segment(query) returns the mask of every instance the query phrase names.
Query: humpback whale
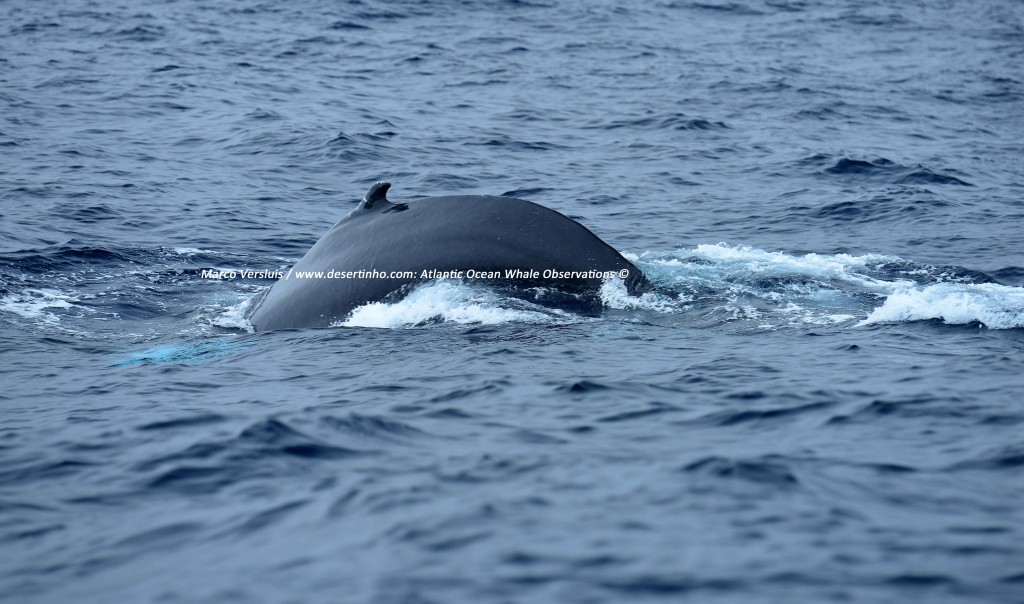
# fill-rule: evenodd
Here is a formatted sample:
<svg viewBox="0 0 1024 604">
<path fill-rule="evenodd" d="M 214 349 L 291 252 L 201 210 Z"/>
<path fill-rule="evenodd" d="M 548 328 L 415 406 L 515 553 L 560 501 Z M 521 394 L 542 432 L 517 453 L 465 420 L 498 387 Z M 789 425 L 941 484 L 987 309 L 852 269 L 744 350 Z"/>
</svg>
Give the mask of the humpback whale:
<svg viewBox="0 0 1024 604">
<path fill-rule="evenodd" d="M 652 287 L 640 270 L 581 224 L 556 211 L 527 200 L 500 196 L 453 196 L 431 197 L 408 203 L 393 203 L 386 198 L 391 183 L 379 181 L 371 187 L 357 207 L 329 230 L 301 260 L 252 305 L 247 317 L 256 331 L 330 326 L 341 322 L 355 309 L 367 303 L 397 299 L 417 284 L 434 278 L 454 276 L 522 289 L 542 287 L 595 301 L 603 281 L 613 274 L 623 279 L 629 293 L 636 296 Z"/>
</svg>

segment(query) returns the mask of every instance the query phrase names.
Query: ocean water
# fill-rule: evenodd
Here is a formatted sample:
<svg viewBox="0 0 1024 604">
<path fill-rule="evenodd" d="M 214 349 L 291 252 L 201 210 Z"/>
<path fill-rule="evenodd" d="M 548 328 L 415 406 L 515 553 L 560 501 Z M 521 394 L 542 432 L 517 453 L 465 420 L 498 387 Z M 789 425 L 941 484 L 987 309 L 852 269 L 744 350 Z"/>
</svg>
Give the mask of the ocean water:
<svg viewBox="0 0 1024 604">
<path fill-rule="evenodd" d="M 0 600 L 15 602 L 1023 602 L 1024 585 L 1024 5 L 1015 0 L 878 2 L 361 1 L 103 2 L 0 2 Z M 271 280 L 202 278 L 203 269 L 279 270 L 290 266 L 379 179 L 390 179 L 395 202 L 448 194 L 504 194 L 530 199 L 575 218 L 634 261 L 659 287 L 634 299 L 613 279 L 602 288 L 603 312 L 595 318 L 510 298 L 476 283 L 428 282 L 397 303 L 366 305 L 333 329 L 252 333 L 244 312 Z"/>
</svg>

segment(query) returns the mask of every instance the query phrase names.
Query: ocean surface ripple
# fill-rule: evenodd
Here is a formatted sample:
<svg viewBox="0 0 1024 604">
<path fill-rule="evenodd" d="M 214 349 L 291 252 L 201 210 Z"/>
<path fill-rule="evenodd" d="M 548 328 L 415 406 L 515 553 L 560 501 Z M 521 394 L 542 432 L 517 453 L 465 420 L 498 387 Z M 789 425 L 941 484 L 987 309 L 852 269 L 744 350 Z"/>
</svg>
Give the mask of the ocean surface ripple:
<svg viewBox="0 0 1024 604">
<path fill-rule="evenodd" d="M 458 0 L 114 3 L 0 3 L 0 600 L 15 602 L 792 602 L 1020 602 L 1024 589 L 1024 228 L 1024 11 L 1018 1 L 806 2 Z M 255 276 L 210 280 L 203 270 L 286 270 L 381 178 L 390 180 L 395 201 L 450 194 L 504 194 L 531 199 L 579 220 L 641 267 L 658 289 L 635 299 L 614 279 L 602 287 L 603 313 L 587 317 L 470 282 L 440 280 L 419 286 L 404 301 L 364 305 L 332 329 L 253 334 L 244 313 L 273 281 Z"/>
</svg>

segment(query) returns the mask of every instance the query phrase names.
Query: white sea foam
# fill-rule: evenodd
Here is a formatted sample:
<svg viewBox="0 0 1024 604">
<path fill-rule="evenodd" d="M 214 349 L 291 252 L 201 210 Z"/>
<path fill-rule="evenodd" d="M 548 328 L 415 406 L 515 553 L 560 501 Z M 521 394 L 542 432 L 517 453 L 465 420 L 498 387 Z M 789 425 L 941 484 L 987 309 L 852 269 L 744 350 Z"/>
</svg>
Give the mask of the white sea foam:
<svg viewBox="0 0 1024 604">
<path fill-rule="evenodd" d="M 665 253 L 647 252 L 638 256 L 626 254 L 653 280 L 661 286 L 683 290 L 682 297 L 707 302 L 707 315 L 726 320 L 758 320 L 762 327 L 788 325 L 824 325 L 848 323 L 862 319 L 857 325 L 937 319 L 956 324 L 979 322 L 990 328 L 1024 328 L 1024 288 L 990 284 L 973 284 L 965 277 L 948 268 L 914 264 L 895 256 L 883 255 L 815 254 L 797 255 L 719 243 Z M 651 307 L 615 299 L 607 305 L 618 308 Z M 658 310 L 671 311 L 667 307 L 652 307 Z"/>
<path fill-rule="evenodd" d="M 190 247 L 174 247 L 172 249 L 174 253 L 181 255 L 191 255 L 203 253 L 216 254 L 216 251 Z"/>
<path fill-rule="evenodd" d="M 254 328 L 245 315 L 256 296 L 245 299 L 236 304 L 220 309 L 219 313 L 210 320 L 211 324 L 220 328 L 243 330 L 252 333 Z"/>
<path fill-rule="evenodd" d="M 893 323 L 937 319 L 949 324 L 966 324 L 976 321 L 992 329 L 1024 328 L 1024 288 L 988 283 L 983 284 L 940 283 L 921 287 L 902 288 L 891 293 L 880 307 L 876 308 L 858 325 L 867 325 L 881 323 Z"/>
<path fill-rule="evenodd" d="M 889 281 L 891 274 L 881 278 L 877 267 L 890 263 L 903 262 L 897 257 L 880 255 L 818 254 L 798 255 L 761 250 L 747 246 L 732 246 L 721 244 L 700 244 L 694 248 L 662 252 L 646 252 L 638 256 L 626 254 L 661 288 L 676 291 L 679 300 L 672 305 L 617 301 L 609 306 L 620 308 L 647 308 L 664 312 L 696 309 L 709 319 L 720 321 L 757 321 L 760 328 L 790 326 L 830 325 L 853 321 L 867 313 L 864 296 L 884 296 L 898 285 L 910 286 L 914 281 L 908 278 Z"/>
<path fill-rule="evenodd" d="M 647 253 L 635 258 L 642 265 L 655 273 L 669 273 L 678 281 L 697 279 L 707 279 L 724 282 L 735 278 L 782 277 L 803 277 L 826 281 L 845 281 L 868 289 L 887 290 L 892 284 L 867 275 L 870 268 L 887 262 L 900 261 L 898 257 L 874 254 L 860 255 L 838 254 L 834 255 L 820 254 L 793 255 L 782 252 L 771 252 L 746 246 L 730 246 L 724 243 L 714 244 L 701 244 L 692 249 L 677 250 L 668 254 Z"/>
<path fill-rule="evenodd" d="M 691 290 L 692 294 L 722 301 L 710 310 L 729 320 L 756 319 L 764 325 L 825 325 L 846 323 L 862 319 L 857 325 L 938 319 L 951 324 L 978 322 L 992 329 L 1024 328 L 1024 288 L 992 284 L 977 284 L 947 268 L 913 264 L 895 256 L 879 255 L 817 254 L 795 255 L 741 246 L 701 244 L 694 248 L 665 253 L 648 252 L 631 258 L 658 284 Z M 772 323 L 762 322 L 772 314 L 776 317 Z M 933 278 L 934 283 L 920 283 Z"/>
<path fill-rule="evenodd" d="M 349 318 L 336 324 L 337 326 L 391 328 L 408 327 L 438 321 L 460 324 L 481 324 L 490 325 L 510 322 L 533 323 L 563 323 L 578 320 L 574 315 L 554 309 L 543 308 L 520 301 L 515 301 L 476 287 L 461 283 L 438 281 L 421 285 L 400 301 L 389 303 L 380 302 L 367 304 L 354 310 Z M 526 308 L 509 308 L 509 306 L 522 306 Z"/>
<path fill-rule="evenodd" d="M 604 280 L 599 293 L 602 304 L 606 307 L 616 309 L 633 309 L 652 310 L 662 312 L 672 312 L 684 307 L 685 299 L 675 299 L 656 292 L 647 292 L 639 296 L 633 296 L 628 293 L 624 281 L 618 278 Z"/>
<path fill-rule="evenodd" d="M 76 306 L 72 303 L 78 299 L 59 290 L 39 288 L 41 289 L 28 289 L 0 298 L 0 311 L 6 311 L 41 323 L 54 325 L 60 323 L 60 319 L 56 314 L 47 311 L 54 309 L 70 309 Z"/>
</svg>

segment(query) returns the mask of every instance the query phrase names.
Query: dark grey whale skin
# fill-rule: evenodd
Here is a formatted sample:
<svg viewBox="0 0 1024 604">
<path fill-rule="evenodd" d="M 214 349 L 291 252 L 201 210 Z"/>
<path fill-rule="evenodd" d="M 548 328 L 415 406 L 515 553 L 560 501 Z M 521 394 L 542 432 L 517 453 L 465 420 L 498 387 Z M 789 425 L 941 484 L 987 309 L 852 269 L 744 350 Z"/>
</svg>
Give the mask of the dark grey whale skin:
<svg viewBox="0 0 1024 604">
<path fill-rule="evenodd" d="M 417 282 L 423 270 L 452 271 L 456 270 L 503 271 L 507 269 L 577 271 L 630 271 L 626 281 L 627 291 L 635 296 L 651 288 L 641 271 L 581 224 L 549 208 L 522 199 L 496 196 L 437 196 L 406 204 L 389 202 L 385 196 L 390 184 L 381 181 L 372 186 L 358 207 L 332 227 L 307 253 L 304 257 L 258 301 L 247 317 L 255 330 L 260 331 L 329 326 L 345 319 L 357 306 L 394 298 Z M 542 286 L 572 293 L 597 295 L 602 279 L 540 279 L 534 281 L 516 280 L 502 283 L 524 288 Z M 315 279 L 295 277 L 297 271 L 354 271 L 375 269 L 382 272 L 414 271 L 417 278 Z"/>
</svg>

